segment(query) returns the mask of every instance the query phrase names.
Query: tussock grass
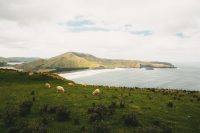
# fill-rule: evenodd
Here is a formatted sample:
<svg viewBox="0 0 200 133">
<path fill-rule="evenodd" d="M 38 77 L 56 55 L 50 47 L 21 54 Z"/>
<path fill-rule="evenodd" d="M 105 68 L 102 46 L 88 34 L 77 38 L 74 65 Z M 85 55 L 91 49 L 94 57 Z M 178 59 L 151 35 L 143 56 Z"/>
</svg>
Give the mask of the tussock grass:
<svg viewBox="0 0 200 133">
<path fill-rule="evenodd" d="M 29 77 L 28 73 L 4 70 L 0 70 L 0 132 L 5 133 L 11 131 L 15 132 L 22 131 L 49 132 L 51 133 L 56 132 L 70 132 L 88 132 L 97 131 L 100 127 L 104 132 L 119 133 L 145 132 L 188 133 L 200 133 L 200 118 L 199 120 L 200 112 L 200 93 L 193 91 L 162 89 L 149 88 L 147 89 L 135 87 L 136 88 L 116 87 L 109 87 L 88 85 L 84 86 L 76 83 L 75 86 L 69 86 L 68 83 L 73 81 L 64 80 L 62 78 L 45 74 L 35 73 Z M 65 87 L 65 93 L 56 93 L 56 86 L 58 85 Z M 97 96 L 93 96 L 92 93 L 98 87 L 103 93 Z M 51 88 L 44 87 L 46 82 L 51 83 Z M 21 117 L 20 111 L 25 111 L 26 115 Z M 131 121 L 133 126 L 127 126 L 128 122 Z M 88 113 L 88 109 L 92 109 L 91 113 Z M 92 124 L 90 120 L 93 116 Z"/>
</svg>

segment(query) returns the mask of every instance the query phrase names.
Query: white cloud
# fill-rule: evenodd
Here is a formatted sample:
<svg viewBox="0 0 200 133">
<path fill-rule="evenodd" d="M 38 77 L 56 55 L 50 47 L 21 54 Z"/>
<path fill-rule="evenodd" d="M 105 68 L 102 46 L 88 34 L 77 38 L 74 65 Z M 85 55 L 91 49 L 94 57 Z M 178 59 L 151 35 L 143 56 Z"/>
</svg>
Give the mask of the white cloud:
<svg viewBox="0 0 200 133">
<path fill-rule="evenodd" d="M 101 57 L 134 59 L 149 60 L 172 61 L 199 61 L 200 55 L 200 0 L 139 0 L 83 0 L 31 0 L 0 0 L 0 56 L 34 56 L 49 57 L 69 51 L 76 51 L 90 53 Z M 77 31 L 77 24 L 79 32 L 73 32 L 75 27 Z M 62 26 L 63 23 L 70 24 L 67 26 Z M 77 20 L 76 21 L 77 16 L 82 16 Z"/>
</svg>

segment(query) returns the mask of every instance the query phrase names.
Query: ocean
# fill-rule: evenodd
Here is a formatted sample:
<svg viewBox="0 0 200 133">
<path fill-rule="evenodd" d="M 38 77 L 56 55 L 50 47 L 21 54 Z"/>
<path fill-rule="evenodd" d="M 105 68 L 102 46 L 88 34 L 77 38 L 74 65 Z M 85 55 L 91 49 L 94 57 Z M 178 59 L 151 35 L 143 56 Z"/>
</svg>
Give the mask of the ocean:
<svg viewBox="0 0 200 133">
<path fill-rule="evenodd" d="M 120 86 L 131 87 L 135 87 L 156 88 L 177 89 L 193 90 L 197 90 L 200 91 L 200 63 L 178 63 L 174 65 L 178 68 L 157 68 L 153 70 L 149 70 L 136 68 L 120 69 L 122 68 L 113 69 L 91 70 L 61 74 L 59 75 L 61 76 L 74 81 L 77 83 L 85 84 L 98 85 Z"/>
</svg>

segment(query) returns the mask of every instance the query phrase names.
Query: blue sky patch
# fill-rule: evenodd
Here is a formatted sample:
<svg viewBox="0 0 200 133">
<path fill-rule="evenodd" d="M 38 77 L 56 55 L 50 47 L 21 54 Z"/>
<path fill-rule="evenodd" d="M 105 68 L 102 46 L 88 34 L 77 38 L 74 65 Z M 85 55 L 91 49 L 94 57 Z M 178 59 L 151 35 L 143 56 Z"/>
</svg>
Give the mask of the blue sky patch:
<svg viewBox="0 0 200 133">
<path fill-rule="evenodd" d="M 148 30 L 144 30 L 140 31 L 130 31 L 131 34 L 139 35 L 148 36 L 153 34 L 153 32 Z"/>
<path fill-rule="evenodd" d="M 176 36 L 180 38 L 185 38 L 185 36 L 182 32 L 178 32 L 177 34 L 176 32 Z"/>
</svg>

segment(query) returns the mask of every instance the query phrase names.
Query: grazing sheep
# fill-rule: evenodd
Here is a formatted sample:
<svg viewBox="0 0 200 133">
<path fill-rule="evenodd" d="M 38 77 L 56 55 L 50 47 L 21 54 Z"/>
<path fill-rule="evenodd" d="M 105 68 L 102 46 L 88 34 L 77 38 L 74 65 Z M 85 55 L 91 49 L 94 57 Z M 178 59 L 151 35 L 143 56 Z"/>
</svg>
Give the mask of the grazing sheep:
<svg viewBox="0 0 200 133">
<path fill-rule="evenodd" d="M 58 93 L 59 92 L 63 92 L 63 94 L 65 90 L 64 89 L 62 86 L 57 86 L 56 88 Z"/>
<path fill-rule="evenodd" d="M 47 88 L 51 88 L 51 85 L 49 83 L 45 83 L 45 85 Z"/>
<path fill-rule="evenodd" d="M 82 84 L 82 86 L 87 87 L 87 84 Z"/>
<path fill-rule="evenodd" d="M 68 83 L 69 86 L 74 86 L 74 84 L 72 83 Z"/>
<path fill-rule="evenodd" d="M 100 93 L 100 89 L 95 89 L 95 91 L 93 91 L 92 95 L 99 95 Z"/>
<path fill-rule="evenodd" d="M 34 73 L 33 72 L 29 72 L 29 76 L 32 76 Z"/>
</svg>

